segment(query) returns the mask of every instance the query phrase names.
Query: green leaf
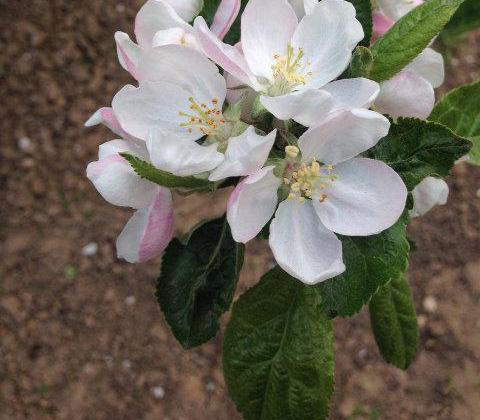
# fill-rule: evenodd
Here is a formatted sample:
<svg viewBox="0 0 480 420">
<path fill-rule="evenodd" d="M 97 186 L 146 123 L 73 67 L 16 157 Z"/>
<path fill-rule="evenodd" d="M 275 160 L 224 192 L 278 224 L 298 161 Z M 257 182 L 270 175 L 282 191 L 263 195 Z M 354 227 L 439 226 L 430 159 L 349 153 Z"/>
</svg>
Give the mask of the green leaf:
<svg viewBox="0 0 480 420">
<path fill-rule="evenodd" d="M 329 401 L 334 389 L 333 330 L 331 321 L 326 318 L 322 309 L 320 293 L 314 288 L 306 286 L 289 276 L 277 267 L 265 275 L 257 285 L 241 296 L 234 306 L 231 319 L 225 333 L 224 344 L 224 373 L 230 394 L 246 420 L 322 420 L 327 418 Z"/>
<path fill-rule="evenodd" d="M 465 0 L 463 4 L 459 8 L 452 18 L 446 26 L 444 32 L 448 35 L 452 36 L 456 36 L 461 34 L 475 29 L 480 27 L 480 9 L 478 0 Z"/>
<path fill-rule="evenodd" d="M 473 147 L 469 154 L 470 158 L 469 162 L 480 166 L 480 82 L 475 83 L 466 85 L 457 88 L 451 91 L 442 98 L 435 107 L 429 119 L 442 124 L 449 128 L 458 135 L 467 138 L 473 142 Z"/>
<path fill-rule="evenodd" d="M 381 286 L 405 271 L 408 265 L 409 244 L 406 235 L 406 226 L 409 220 L 408 216 L 404 215 L 395 225 L 379 234 L 365 237 L 341 237 L 343 248 L 343 258 L 347 270 L 342 274 L 319 284 L 315 286 L 321 293 L 324 307 L 330 317 L 341 316 L 350 316 L 360 311 Z"/>
<path fill-rule="evenodd" d="M 374 59 L 374 63 L 370 78 L 379 82 L 384 81 L 389 79 L 399 72 L 425 49 L 431 41 L 442 29 L 456 11 L 458 7 L 462 4 L 463 0 L 430 0 L 418 7 L 402 18 L 382 37 L 372 46 L 372 52 Z"/>
<path fill-rule="evenodd" d="M 128 161 L 134 170 L 140 177 L 148 180 L 161 186 L 169 188 L 176 188 L 198 190 L 210 190 L 214 189 L 215 184 L 205 179 L 201 179 L 193 177 L 182 177 L 176 176 L 168 172 L 157 169 L 151 164 L 135 156 L 125 153 L 120 153 L 120 155 Z"/>
<path fill-rule="evenodd" d="M 455 134 L 448 128 L 434 122 L 412 119 L 399 119 L 397 123 L 392 124 L 389 134 L 385 137 L 373 148 L 368 151 L 367 156 L 383 161 L 393 168 L 401 177 L 410 191 L 427 176 L 444 176 L 448 175 L 456 160 L 468 153 L 471 147 L 471 142 Z"/>
<path fill-rule="evenodd" d="M 228 44 L 235 45 L 240 39 L 240 30 L 241 16 L 245 7 L 249 0 L 241 0 L 241 6 L 240 11 L 236 19 L 223 41 Z M 204 0 L 204 6 L 200 14 L 200 15 L 204 17 L 209 27 L 210 27 L 221 0 Z"/>
<path fill-rule="evenodd" d="M 372 11 L 371 0 L 346 0 L 352 3 L 356 10 L 356 18 L 361 24 L 363 28 L 365 35 L 364 39 L 360 43 L 360 45 L 369 46 L 372 34 L 372 29 L 373 25 L 372 20 Z"/>
<path fill-rule="evenodd" d="M 386 285 L 382 287 L 372 299 L 369 305 L 370 321 L 378 347 L 383 358 L 389 363 L 401 369 L 407 369 L 416 355 L 419 341 L 419 335 L 415 308 L 408 282 L 403 274 Z"/>
<path fill-rule="evenodd" d="M 230 308 L 241 268 L 243 263 L 243 245 L 237 243 L 233 240 L 226 218 L 222 217 L 200 225 L 192 231 L 184 245 L 177 238 L 171 242 L 164 255 L 161 274 L 157 282 L 156 296 L 167 321 L 174 335 L 184 348 L 191 348 L 202 344 L 215 336 L 219 327 L 219 317 Z"/>
<path fill-rule="evenodd" d="M 358 46 L 354 51 L 351 62 L 348 69 L 346 70 L 345 74 L 340 77 L 343 78 L 353 78 L 362 77 L 369 78 L 373 63 L 373 57 L 371 51 L 367 48 L 362 46 Z"/>
</svg>

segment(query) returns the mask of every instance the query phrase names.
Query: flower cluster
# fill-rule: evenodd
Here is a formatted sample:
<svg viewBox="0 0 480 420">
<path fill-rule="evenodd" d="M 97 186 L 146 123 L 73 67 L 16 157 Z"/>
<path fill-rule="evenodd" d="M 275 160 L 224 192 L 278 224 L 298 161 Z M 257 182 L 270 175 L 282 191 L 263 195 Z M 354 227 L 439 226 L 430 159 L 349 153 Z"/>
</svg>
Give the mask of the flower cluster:
<svg viewBox="0 0 480 420">
<path fill-rule="evenodd" d="M 222 0 L 210 26 L 201 15 L 197 17 L 203 2 L 199 0 L 149 0 L 138 13 L 135 24 L 136 44 L 124 32 L 115 35 L 120 64 L 135 78 L 137 84 L 124 86 L 113 98 L 111 107 L 102 108 L 91 117 L 86 125 L 105 124 L 120 138 L 100 145 L 98 161 L 89 164 L 86 174 L 104 198 L 114 205 L 131 207 L 137 210 L 120 235 L 117 244 L 118 255 L 130 262 L 145 261 L 162 253 L 173 236 L 173 208 L 171 191 L 139 176 L 121 154 L 128 153 L 173 176 L 205 180 L 218 188 L 224 185 L 236 185 L 227 203 L 227 218 L 234 240 L 243 243 L 251 241 L 269 224 L 269 243 L 278 264 L 287 272 L 307 284 L 314 284 L 336 276 L 345 270 L 341 242 L 336 235 L 365 236 L 377 234 L 392 226 L 404 211 L 408 191 L 400 176 L 385 163 L 365 157 L 364 153 L 389 133 L 390 122 L 381 112 L 395 117 L 409 115 L 425 118 L 433 105 L 433 89 L 443 81 L 443 68 L 437 54 L 430 48 L 392 80 L 379 84 L 365 78 L 342 78 L 356 46 L 365 36 L 352 4 L 344 0 L 249 0 L 241 17 L 241 43 L 230 45 L 222 41 L 240 11 L 240 0 Z M 393 8 L 394 1 L 383 0 L 375 20 L 377 37 L 404 12 L 404 8 Z"/>
</svg>

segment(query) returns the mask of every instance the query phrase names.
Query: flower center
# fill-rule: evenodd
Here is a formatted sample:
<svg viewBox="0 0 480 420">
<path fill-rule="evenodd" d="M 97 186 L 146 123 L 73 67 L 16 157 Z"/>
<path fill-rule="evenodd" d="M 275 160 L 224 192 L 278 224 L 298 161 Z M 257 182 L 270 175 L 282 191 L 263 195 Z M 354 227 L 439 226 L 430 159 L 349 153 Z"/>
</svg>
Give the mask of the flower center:
<svg viewBox="0 0 480 420">
<path fill-rule="evenodd" d="M 305 85 L 307 77 L 312 75 L 312 73 L 309 69 L 312 65 L 308 62 L 304 62 L 304 51 L 301 47 L 297 49 L 288 44 L 286 55 L 274 54 L 275 63 L 271 67 L 273 72 L 274 84 L 270 87 L 269 92 L 272 96 L 284 94 L 290 92 L 297 87 L 301 85 Z"/>
<path fill-rule="evenodd" d="M 289 188 L 288 199 L 293 200 L 297 200 L 301 203 L 304 203 L 306 199 L 318 199 L 322 204 L 329 197 L 324 191 L 330 187 L 337 178 L 333 173 L 333 165 L 321 165 L 314 157 L 309 165 L 298 161 L 299 149 L 295 146 L 287 146 L 286 151 L 288 163 L 285 170 L 283 180 L 284 185 Z"/>
<path fill-rule="evenodd" d="M 180 111 L 179 114 L 181 117 L 185 117 L 187 121 L 179 124 L 180 126 L 186 128 L 190 134 L 194 130 L 198 130 L 203 135 L 207 136 L 212 135 L 221 127 L 226 123 L 221 110 L 219 107 L 219 100 L 215 98 L 211 100 L 211 106 L 204 103 L 198 104 L 191 96 L 189 99 L 190 105 L 189 107 L 191 111 L 190 113 Z"/>
</svg>

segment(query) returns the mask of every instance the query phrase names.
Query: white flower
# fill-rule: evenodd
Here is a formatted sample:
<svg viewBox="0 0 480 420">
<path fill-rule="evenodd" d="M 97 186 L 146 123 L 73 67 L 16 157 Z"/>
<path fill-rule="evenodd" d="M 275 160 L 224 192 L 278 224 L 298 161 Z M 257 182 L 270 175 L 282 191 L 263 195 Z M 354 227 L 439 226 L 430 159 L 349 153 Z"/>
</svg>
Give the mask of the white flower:
<svg viewBox="0 0 480 420">
<path fill-rule="evenodd" d="M 141 178 L 134 172 L 129 163 L 118 153 L 125 152 L 148 161 L 148 153 L 144 144 L 123 140 L 114 140 L 102 144 L 99 148 L 99 160 L 89 164 L 87 168 L 87 176 L 92 182 L 105 200 L 117 206 L 131 207 L 137 210 L 128 222 L 118 238 L 116 244 L 118 257 L 132 263 L 146 261 L 161 254 L 169 243 L 173 235 L 173 212 L 171 191 Z"/>
<path fill-rule="evenodd" d="M 387 16 L 394 21 L 397 21 L 418 6 L 425 2 L 422 0 L 376 0 L 376 3 L 381 12 Z"/>
<path fill-rule="evenodd" d="M 446 182 L 442 179 L 431 177 L 427 177 L 417 185 L 413 191 L 414 206 L 411 212 L 411 217 L 417 217 L 422 216 L 425 214 L 437 205 L 444 205 L 447 203 L 449 192 L 449 188 Z"/>
<path fill-rule="evenodd" d="M 137 69 L 142 53 L 152 48 L 168 45 L 175 44 L 197 49 L 198 47 L 193 28 L 188 22 L 192 21 L 200 12 L 204 4 L 203 0 L 148 0 L 138 13 L 135 22 L 135 36 L 138 44 L 134 43 L 125 32 L 116 32 L 115 37 L 119 61 L 123 68 L 129 72 L 135 79 L 140 80 Z M 230 28 L 238 14 L 240 7 L 240 0 L 222 0 L 212 22 L 212 31 L 222 39 Z"/>
<path fill-rule="evenodd" d="M 209 57 L 240 82 L 260 93 L 260 101 L 266 109 L 279 119 L 293 119 L 302 124 L 308 126 L 318 123 L 321 116 L 326 117 L 338 104 L 332 88 L 330 82 L 338 77 L 344 71 L 351 59 L 352 52 L 358 42 L 363 39 L 364 33 L 361 25 L 355 17 L 355 9 L 352 4 L 343 0 L 325 0 L 311 5 L 311 11 L 298 22 L 297 15 L 287 0 L 251 0 L 246 7 L 241 19 L 241 48 L 222 43 L 207 27 L 203 17 L 196 18 L 194 25 L 198 42 Z M 364 79 L 353 79 L 343 88 L 350 88 L 342 98 L 348 109 L 354 107 L 350 100 L 351 95 L 358 101 L 360 91 L 366 95 L 360 99 L 363 104 L 378 94 L 378 84 Z"/>
<path fill-rule="evenodd" d="M 400 177 L 389 167 L 381 161 L 354 157 L 371 147 L 388 132 L 389 125 L 388 121 L 372 130 L 369 124 L 359 125 L 358 121 L 367 118 L 378 118 L 371 111 L 365 110 L 336 113 L 320 124 L 307 130 L 298 140 L 298 147 L 287 146 L 285 160 L 274 166 L 268 166 L 244 179 L 236 188 L 229 199 L 227 217 L 235 240 L 245 243 L 254 238 L 274 215 L 270 228 L 270 246 L 279 265 L 290 274 L 308 284 L 315 284 L 342 273 L 345 269 L 342 259 L 342 246 L 335 233 L 352 236 L 364 236 L 376 234 L 392 226 L 403 212 L 407 195 L 406 187 Z M 277 206 L 279 196 L 288 198 Z"/>
<path fill-rule="evenodd" d="M 275 130 L 266 136 L 258 135 L 254 129 L 223 113 L 223 106 L 226 95 L 226 83 L 215 65 L 202 54 L 194 50 L 175 45 L 170 45 L 151 50 L 143 54 L 138 66 L 138 72 L 142 80 L 138 88 L 130 85 L 126 86 L 116 94 L 112 102 L 113 114 L 117 117 L 120 128 L 134 138 L 146 141 L 151 161 L 156 167 L 179 176 L 196 175 L 211 172 L 210 180 L 218 180 L 226 177 L 247 175 L 262 167 L 267 158 L 276 136 Z M 196 141 L 205 138 L 201 145 Z"/>
</svg>

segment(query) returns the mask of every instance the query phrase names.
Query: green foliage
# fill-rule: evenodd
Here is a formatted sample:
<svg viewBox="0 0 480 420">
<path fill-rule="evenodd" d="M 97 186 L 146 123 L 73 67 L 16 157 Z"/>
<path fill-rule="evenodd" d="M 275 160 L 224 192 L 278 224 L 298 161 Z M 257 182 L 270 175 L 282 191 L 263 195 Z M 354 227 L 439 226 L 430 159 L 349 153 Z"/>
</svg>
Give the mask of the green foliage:
<svg viewBox="0 0 480 420">
<path fill-rule="evenodd" d="M 446 26 L 444 32 L 449 36 L 456 36 L 475 29 L 480 27 L 480 5 L 478 0 L 465 0 L 463 4 L 459 8 L 450 21 Z"/>
<path fill-rule="evenodd" d="M 402 18 L 382 37 L 372 46 L 372 52 L 374 59 L 374 63 L 370 78 L 379 82 L 388 80 L 403 69 L 407 65 L 426 48 L 431 41 L 443 28 L 464 0 L 429 0 Z"/>
<path fill-rule="evenodd" d="M 373 57 L 371 52 L 369 48 L 361 46 L 358 46 L 354 51 L 349 67 L 346 71 L 340 78 L 353 78 L 362 77 L 369 78 L 370 73 L 372 69 L 373 63 Z"/>
<path fill-rule="evenodd" d="M 467 138 L 472 141 L 473 147 L 469 155 L 470 159 L 469 162 L 480 166 L 480 82 L 475 83 L 466 85 L 457 88 L 451 91 L 442 98 L 435 107 L 429 119 L 442 124 L 448 127 L 458 135 Z"/>
<path fill-rule="evenodd" d="M 171 242 L 164 255 L 162 266 L 162 272 L 157 282 L 156 296 L 167 321 L 174 335 L 184 348 L 191 348 L 202 344 L 215 336 L 219 327 L 219 318 L 230 307 L 243 261 L 243 245 L 235 243 L 231 235 L 229 227 L 225 217 L 201 224 L 192 231 L 184 245 L 177 238 Z"/>
<path fill-rule="evenodd" d="M 365 35 L 364 39 L 360 43 L 360 45 L 369 46 L 372 34 L 372 29 L 373 25 L 372 18 L 372 9 L 371 0 L 346 0 L 353 4 L 356 10 L 356 17 L 362 25 Z"/>
<path fill-rule="evenodd" d="M 399 119 L 397 123 L 392 124 L 389 134 L 367 153 L 368 157 L 374 158 L 383 161 L 393 168 L 401 177 L 410 191 L 427 176 L 444 176 L 448 175 L 456 160 L 468 153 L 471 147 L 471 142 L 455 134 L 449 129 L 437 123 L 410 118 L 408 119 Z"/>
<path fill-rule="evenodd" d="M 169 188 L 175 188 L 195 190 L 205 190 L 214 189 L 215 184 L 210 182 L 206 179 L 201 179 L 193 177 L 182 177 L 176 176 L 168 172 L 157 169 L 151 164 L 135 156 L 125 153 L 120 153 L 120 155 L 128 161 L 134 170 L 140 177 L 148 180 L 161 186 Z"/>
<path fill-rule="evenodd" d="M 383 358 L 389 363 L 401 369 L 407 369 L 414 358 L 416 354 L 419 340 L 419 335 L 415 308 L 408 282 L 403 274 L 386 285 L 382 287 L 372 299 L 369 305 L 369 309 L 371 324 L 378 347 Z"/>
<path fill-rule="evenodd" d="M 341 316 L 350 316 L 360 311 L 363 307 L 377 291 L 382 286 L 392 279 L 397 277 L 406 270 L 408 263 L 409 244 L 406 235 L 406 226 L 408 222 L 408 216 L 404 215 L 395 225 L 379 234 L 365 237 L 341 237 L 343 248 L 343 259 L 346 266 L 346 271 L 337 277 L 330 279 L 315 286 L 321 293 L 324 307 L 330 317 Z"/>
<path fill-rule="evenodd" d="M 321 298 L 316 288 L 306 286 L 289 276 L 277 267 L 265 275 L 257 285 L 245 293 L 234 305 L 231 320 L 226 330 L 224 342 L 224 368 L 225 378 L 231 395 L 246 420 L 322 420 L 327 418 L 329 401 L 334 389 L 333 331 L 331 321 L 326 318 L 322 309 Z"/>
</svg>

